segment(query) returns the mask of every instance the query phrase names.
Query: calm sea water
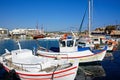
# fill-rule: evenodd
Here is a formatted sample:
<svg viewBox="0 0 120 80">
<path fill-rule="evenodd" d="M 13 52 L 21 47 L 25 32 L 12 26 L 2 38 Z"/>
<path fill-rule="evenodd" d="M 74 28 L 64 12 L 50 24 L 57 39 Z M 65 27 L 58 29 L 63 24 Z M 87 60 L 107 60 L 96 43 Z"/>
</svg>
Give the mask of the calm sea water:
<svg viewBox="0 0 120 80">
<path fill-rule="evenodd" d="M 108 54 L 112 54 L 114 56 L 110 57 L 106 57 L 101 63 L 100 61 L 100 65 L 90 65 L 92 64 L 84 65 L 80 65 L 80 69 L 78 70 L 81 72 L 78 72 L 77 80 L 120 80 L 120 50 L 118 46 L 118 50 L 114 52 Z M 56 40 L 21 40 L 19 41 L 21 45 L 21 47 L 24 49 L 25 48 L 33 50 L 34 46 L 36 49 L 39 45 L 40 46 L 50 49 L 50 47 L 58 47 L 58 41 Z M 4 54 L 5 53 L 5 49 L 8 49 L 9 51 L 13 50 L 18 49 L 18 46 L 16 41 L 11 39 L 7 40 L 0 40 L 0 55 Z M 83 74 L 80 73 L 84 73 L 82 72 L 86 70 L 86 68 L 88 72 L 88 70 L 92 73 L 94 74 L 92 76 L 88 75 L 90 76 L 86 76 Z"/>
<path fill-rule="evenodd" d="M 58 41 L 56 40 L 49 40 L 41 39 L 39 40 L 21 40 L 19 41 L 22 49 L 29 49 L 33 50 L 33 48 L 38 48 L 40 46 L 44 47 L 48 49 L 50 49 L 52 47 L 58 47 L 59 45 L 58 46 Z M 10 39 L 8 40 L 0 40 L 0 54 L 1 54 L 5 53 L 5 49 L 8 49 L 9 51 L 13 50 L 18 49 L 18 41 L 17 41 Z"/>
</svg>

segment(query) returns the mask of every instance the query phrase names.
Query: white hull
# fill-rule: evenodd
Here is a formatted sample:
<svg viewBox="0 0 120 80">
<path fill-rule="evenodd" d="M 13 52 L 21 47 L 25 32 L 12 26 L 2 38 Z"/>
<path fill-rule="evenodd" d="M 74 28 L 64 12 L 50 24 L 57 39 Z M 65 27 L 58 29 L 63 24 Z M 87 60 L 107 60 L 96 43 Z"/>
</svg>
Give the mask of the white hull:
<svg viewBox="0 0 120 80">
<path fill-rule="evenodd" d="M 58 60 L 48 59 L 36 56 L 32 55 L 31 51 L 30 50 L 22 49 L 20 50 L 22 51 L 16 50 L 12 51 L 11 54 L 7 54 L 7 53 L 4 54 L 0 57 L 1 61 L 1 62 L 6 70 L 9 72 L 10 70 L 14 69 L 21 79 L 22 80 L 52 80 L 50 79 L 55 80 L 74 80 L 75 77 L 77 73 L 78 65 L 78 61 L 74 60 L 74 62 L 69 62 L 65 60 L 64 61 L 60 60 Z M 47 68 L 47 69 L 49 68 L 50 70 L 49 71 L 45 70 Z M 27 64 L 27 63 L 27 62 L 32 64 L 33 65 Z M 40 58 L 44 61 L 42 61 L 39 59 Z M 38 64 L 37 65 L 37 66 L 36 67 L 36 63 L 38 63 Z M 35 58 L 35 62 L 33 62 L 34 60 Z M 38 65 L 39 64 L 41 63 L 41 64 L 42 65 Z M 26 60 L 23 59 L 25 58 Z M 66 67 L 63 66 L 68 66 Z M 11 59 L 11 63 L 10 61 Z M 29 60 L 30 59 L 32 60 Z M 39 63 L 38 62 L 41 62 Z M 64 65 L 65 64 L 67 65 Z"/>
<path fill-rule="evenodd" d="M 104 50 L 100 52 L 96 53 L 93 53 L 89 50 L 87 50 L 85 51 L 70 52 L 64 52 L 66 53 L 62 52 L 64 53 L 49 52 L 39 51 L 37 52 L 40 56 L 45 57 L 52 58 L 59 57 L 59 58 L 71 60 L 72 59 L 79 59 L 79 61 L 80 63 L 87 62 L 102 61 L 104 59 L 106 52 L 106 50 Z"/>
<path fill-rule="evenodd" d="M 17 71 L 16 69 L 16 72 L 22 80 L 51 80 L 53 77 L 53 80 L 74 80 L 77 72 L 77 66 L 73 66 L 67 69 L 64 69 L 62 70 L 49 73 L 41 72 L 36 73 L 32 72 L 31 72 Z M 8 67 L 4 65 L 4 66 L 7 71 L 11 70 L 12 69 Z"/>
</svg>

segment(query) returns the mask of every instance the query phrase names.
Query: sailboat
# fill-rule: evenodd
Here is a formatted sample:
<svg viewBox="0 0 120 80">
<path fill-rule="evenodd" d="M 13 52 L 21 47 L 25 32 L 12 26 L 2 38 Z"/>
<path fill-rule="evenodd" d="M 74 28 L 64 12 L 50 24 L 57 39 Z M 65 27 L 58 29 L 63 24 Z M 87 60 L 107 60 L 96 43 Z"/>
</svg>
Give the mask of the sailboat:
<svg viewBox="0 0 120 80">
<path fill-rule="evenodd" d="M 92 49 L 96 46 L 92 43 L 94 43 L 92 38 L 91 37 L 90 29 L 91 27 L 91 0 L 88 0 L 88 6 L 89 4 L 88 9 L 88 14 L 89 12 L 88 17 L 88 22 L 89 20 L 88 25 L 88 35 L 86 36 L 77 35 L 80 36 L 78 40 L 77 39 L 77 44 L 81 47 L 90 47 Z M 81 31 L 84 20 L 86 13 L 87 9 L 86 9 L 81 23 L 79 30 L 79 34 L 81 33 Z"/>
<path fill-rule="evenodd" d="M 43 32 L 43 27 L 41 28 L 41 32 L 39 32 L 38 27 L 38 23 L 36 27 L 37 28 L 36 33 L 37 34 L 33 35 L 33 39 L 45 38 L 44 31 Z"/>
</svg>

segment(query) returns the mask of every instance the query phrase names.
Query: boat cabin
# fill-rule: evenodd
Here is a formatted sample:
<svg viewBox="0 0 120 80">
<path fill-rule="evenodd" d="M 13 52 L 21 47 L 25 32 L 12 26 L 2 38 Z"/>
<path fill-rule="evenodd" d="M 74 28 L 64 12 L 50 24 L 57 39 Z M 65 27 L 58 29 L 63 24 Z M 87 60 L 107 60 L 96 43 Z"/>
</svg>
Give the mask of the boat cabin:
<svg viewBox="0 0 120 80">
<path fill-rule="evenodd" d="M 93 38 L 93 44 L 100 44 L 100 38 Z"/>
<path fill-rule="evenodd" d="M 60 41 L 60 46 L 63 47 L 73 47 L 74 40 L 73 42 L 72 38 L 71 40 L 64 40 Z"/>
<path fill-rule="evenodd" d="M 72 39 L 65 39 L 63 40 L 59 40 L 60 52 L 70 52 L 77 51 L 76 40 Z"/>
</svg>

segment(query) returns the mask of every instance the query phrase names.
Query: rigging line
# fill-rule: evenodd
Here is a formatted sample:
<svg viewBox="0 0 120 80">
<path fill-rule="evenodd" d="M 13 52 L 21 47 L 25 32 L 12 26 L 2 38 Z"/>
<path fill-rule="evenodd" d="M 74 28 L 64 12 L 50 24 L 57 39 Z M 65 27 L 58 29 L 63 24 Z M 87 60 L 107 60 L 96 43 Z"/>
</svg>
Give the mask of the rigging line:
<svg viewBox="0 0 120 80">
<path fill-rule="evenodd" d="M 79 33 L 78 34 L 80 35 L 83 24 L 84 20 L 87 10 L 87 7 L 86 9 L 82 19 L 79 29 Z"/>
</svg>

